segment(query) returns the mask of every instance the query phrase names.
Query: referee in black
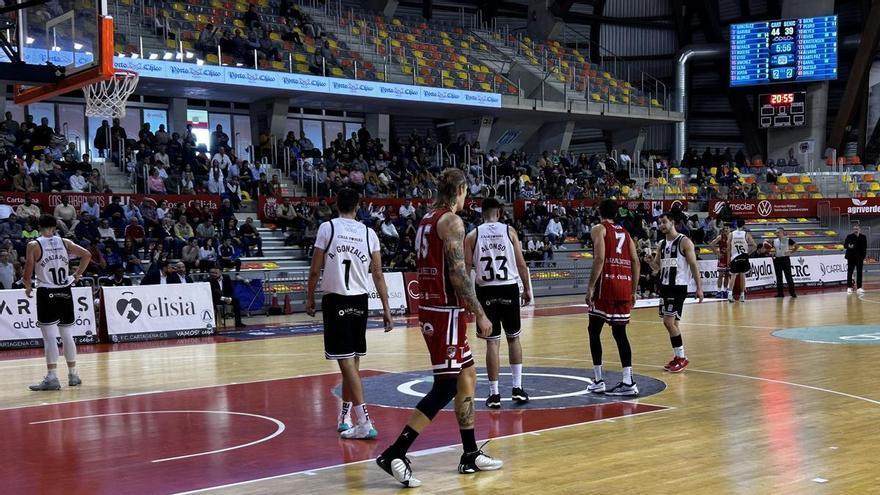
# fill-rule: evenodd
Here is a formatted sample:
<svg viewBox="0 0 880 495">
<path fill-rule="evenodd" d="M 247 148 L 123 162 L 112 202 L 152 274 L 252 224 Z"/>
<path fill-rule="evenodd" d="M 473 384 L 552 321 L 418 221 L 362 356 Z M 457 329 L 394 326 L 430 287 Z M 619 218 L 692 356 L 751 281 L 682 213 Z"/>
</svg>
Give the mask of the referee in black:
<svg viewBox="0 0 880 495">
<path fill-rule="evenodd" d="M 776 277 L 776 286 L 777 292 L 776 297 L 780 298 L 784 297 L 783 284 L 783 274 L 788 284 L 790 296 L 796 298 L 795 286 L 792 274 L 790 254 L 796 251 L 799 247 L 795 241 L 787 236 L 784 228 L 780 227 L 776 229 L 776 238 L 773 242 L 774 250 L 773 264 Z"/>
<path fill-rule="evenodd" d="M 867 239 L 865 235 L 861 233 L 860 224 L 854 224 L 852 233 L 847 236 L 844 243 L 845 249 L 845 257 L 847 261 L 847 294 L 853 294 L 853 277 L 854 271 L 856 276 L 856 283 L 858 294 L 863 294 L 864 291 L 862 287 L 863 267 L 867 252 Z"/>
</svg>

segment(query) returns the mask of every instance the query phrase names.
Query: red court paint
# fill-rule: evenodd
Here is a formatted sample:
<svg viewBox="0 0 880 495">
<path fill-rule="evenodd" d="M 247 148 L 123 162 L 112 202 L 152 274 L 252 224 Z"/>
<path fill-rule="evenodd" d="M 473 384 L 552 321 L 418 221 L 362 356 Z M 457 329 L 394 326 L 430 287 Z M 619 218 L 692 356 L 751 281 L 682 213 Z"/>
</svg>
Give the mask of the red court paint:
<svg viewBox="0 0 880 495">
<path fill-rule="evenodd" d="M 330 392 L 339 382 L 338 374 L 324 375 L 60 404 L 0 410 L 0 433 L 4 446 L 0 451 L 0 475 L 5 493 L 47 493 L 62 490 L 68 494 L 141 494 L 185 491 L 314 469 L 373 458 L 396 437 L 409 415 L 410 410 L 373 406 L 369 411 L 380 432 L 378 441 L 342 441 L 334 430 L 339 400 Z M 654 411 L 665 407 L 621 402 L 594 406 L 547 410 L 507 410 L 477 413 L 477 438 L 497 437 Z M 230 411 L 272 417 L 284 423 L 287 429 L 273 439 L 248 447 L 216 454 L 157 463 L 153 460 L 222 449 L 260 440 L 277 431 L 276 423 L 255 417 L 223 414 L 177 413 L 118 415 L 43 424 L 30 423 L 63 418 L 136 412 L 181 410 L 202 411 Z M 459 443 L 459 435 L 453 412 L 443 411 L 416 442 L 414 451 Z"/>
</svg>

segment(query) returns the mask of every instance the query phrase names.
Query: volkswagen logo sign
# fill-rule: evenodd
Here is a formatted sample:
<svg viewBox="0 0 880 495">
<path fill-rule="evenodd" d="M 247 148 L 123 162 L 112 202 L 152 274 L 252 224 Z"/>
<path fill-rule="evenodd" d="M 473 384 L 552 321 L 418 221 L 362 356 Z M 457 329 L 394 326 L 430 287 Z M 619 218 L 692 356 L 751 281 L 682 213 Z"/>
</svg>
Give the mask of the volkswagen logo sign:
<svg viewBox="0 0 880 495">
<path fill-rule="evenodd" d="M 773 211 L 773 207 L 771 202 L 766 200 L 761 200 L 757 206 L 757 210 L 758 214 L 762 217 L 766 217 L 770 215 Z"/>
</svg>

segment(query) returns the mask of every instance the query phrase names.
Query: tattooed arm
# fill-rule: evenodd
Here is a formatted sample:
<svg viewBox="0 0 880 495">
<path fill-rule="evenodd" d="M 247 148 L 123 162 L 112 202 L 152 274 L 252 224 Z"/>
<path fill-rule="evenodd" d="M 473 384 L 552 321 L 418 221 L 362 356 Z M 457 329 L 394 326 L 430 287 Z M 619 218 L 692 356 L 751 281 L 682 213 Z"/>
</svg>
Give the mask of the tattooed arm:
<svg viewBox="0 0 880 495">
<path fill-rule="evenodd" d="M 481 305 L 476 297 L 473 282 L 465 265 L 464 246 L 464 226 L 462 221 L 457 215 L 449 213 L 443 216 L 438 223 L 438 234 L 444 243 L 444 253 L 450 281 L 462 305 L 475 315 L 479 333 L 485 337 L 491 335 L 492 326 L 485 314 Z"/>
</svg>

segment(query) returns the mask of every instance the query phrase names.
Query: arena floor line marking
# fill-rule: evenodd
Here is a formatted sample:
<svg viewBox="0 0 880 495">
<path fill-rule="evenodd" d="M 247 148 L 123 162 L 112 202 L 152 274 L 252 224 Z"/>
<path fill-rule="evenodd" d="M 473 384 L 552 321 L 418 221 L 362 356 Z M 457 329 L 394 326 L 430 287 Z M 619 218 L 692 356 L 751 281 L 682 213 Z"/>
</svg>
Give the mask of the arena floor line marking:
<svg viewBox="0 0 880 495">
<path fill-rule="evenodd" d="M 747 375 L 709 370 L 701 370 L 689 367 L 686 371 L 691 372 L 733 377 L 786 385 L 827 393 L 866 402 L 875 405 L 880 406 L 880 400 L 872 399 L 865 397 L 825 388 L 785 381 Z M 588 362 L 591 360 L 586 359 L 566 358 L 531 356 L 525 356 L 525 358 L 532 359 L 559 361 L 582 362 Z M 658 365 L 641 364 L 633 363 L 633 367 L 663 368 Z M 607 361 L 611 363 L 619 364 L 619 362 Z"/>
<path fill-rule="evenodd" d="M 266 420 L 275 423 L 276 427 L 276 431 L 269 435 L 260 439 L 242 444 L 215 450 L 171 457 L 152 460 L 151 463 L 157 463 L 184 459 L 221 453 L 245 448 L 268 441 L 276 437 L 285 431 L 286 427 L 284 423 L 275 418 L 258 414 L 229 411 L 207 410 L 159 410 L 157 411 L 142 411 L 110 413 L 64 418 L 59 418 L 28 423 L 31 425 L 38 425 L 74 421 L 86 419 L 108 417 L 159 414 L 187 414 L 191 413 L 204 414 L 231 415 L 253 417 Z"/>
<path fill-rule="evenodd" d="M 74 403 L 105 400 L 117 399 L 140 395 L 147 395 L 159 393 L 168 393 L 195 390 L 241 384 L 248 384 L 308 377 L 320 376 L 340 373 L 337 371 L 332 372 L 328 372 L 271 378 L 265 379 L 237 382 L 224 383 L 191 387 L 186 387 L 178 389 L 145 392 L 130 394 L 80 399 L 54 402 L 46 402 L 38 404 L 24 405 L 0 408 L 1 411 L 51 406 Z M 360 371 L 377 371 L 365 368 Z"/>
<path fill-rule="evenodd" d="M 343 467 L 347 467 L 375 461 L 374 459 L 365 459 L 365 460 L 339 464 L 267 477 L 204 488 L 183 492 L 178 492 L 171 495 L 191 495 L 240 486 L 266 481 L 296 476 L 301 474 L 308 475 L 315 474 L 319 472 Z M 527 435 L 533 435 L 556 430 L 594 424 L 600 424 L 605 421 L 593 421 L 585 422 L 559 426 L 527 432 L 523 432 L 486 439 L 481 439 L 477 442 L 502 440 Z M 413 457 L 447 452 L 451 450 L 456 450 L 460 443 L 418 451 L 410 453 Z M 664 409 L 629 414 L 616 419 L 622 419 L 675 410 L 677 408 L 670 406 L 658 406 Z M 422 452 L 431 452 L 426 454 Z"/>
<path fill-rule="evenodd" d="M 724 327 L 748 328 L 766 330 L 778 330 L 780 327 L 751 326 L 747 325 L 738 325 L 734 323 L 727 324 L 700 323 L 683 320 L 680 322 L 682 326 L 701 326 Z M 544 316 L 541 318 L 549 318 L 570 319 L 582 321 L 585 323 L 588 321 L 584 316 L 576 315 L 560 315 L 556 316 Z M 662 326 L 662 320 L 658 318 L 657 320 L 640 320 L 632 319 L 629 321 L 636 323 L 655 323 Z M 636 308 L 639 309 L 651 309 L 649 308 Z"/>
</svg>

